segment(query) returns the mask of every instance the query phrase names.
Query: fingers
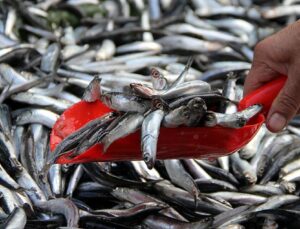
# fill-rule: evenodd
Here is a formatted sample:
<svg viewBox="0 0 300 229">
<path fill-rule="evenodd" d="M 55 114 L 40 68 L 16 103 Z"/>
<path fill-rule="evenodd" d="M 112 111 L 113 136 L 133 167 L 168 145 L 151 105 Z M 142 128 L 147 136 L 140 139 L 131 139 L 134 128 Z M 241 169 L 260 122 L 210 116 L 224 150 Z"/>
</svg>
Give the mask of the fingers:
<svg viewBox="0 0 300 229">
<path fill-rule="evenodd" d="M 256 89 L 260 87 L 264 84 L 268 82 L 276 77 L 280 75 L 280 74 L 269 67 L 264 63 L 256 63 L 254 62 L 250 71 L 246 78 L 244 86 L 244 96 L 248 94 Z"/>
<path fill-rule="evenodd" d="M 300 107 L 300 77 L 298 77 L 300 73 L 299 71 L 293 71 L 289 77 L 284 87 L 274 101 L 268 115 L 267 122 L 267 126 L 270 131 L 275 132 L 281 131 L 295 114 L 297 113 Z"/>
<path fill-rule="evenodd" d="M 260 42 L 255 46 L 253 63 L 250 71 L 245 81 L 244 88 L 244 95 L 245 95 L 256 89 L 260 87 L 265 83 L 271 80 L 280 75 L 280 73 L 284 74 L 285 69 L 280 66 L 283 64 L 279 64 L 279 60 L 283 55 L 280 54 L 280 51 L 274 49 L 274 44 L 278 42 L 277 36 L 272 36 Z"/>
</svg>

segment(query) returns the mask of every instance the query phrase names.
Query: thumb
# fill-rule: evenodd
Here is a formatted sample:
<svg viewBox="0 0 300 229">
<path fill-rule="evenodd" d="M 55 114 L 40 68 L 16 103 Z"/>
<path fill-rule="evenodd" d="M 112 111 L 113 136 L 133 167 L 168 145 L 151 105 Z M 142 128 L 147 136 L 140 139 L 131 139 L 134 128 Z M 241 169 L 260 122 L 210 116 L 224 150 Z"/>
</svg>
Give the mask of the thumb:
<svg viewBox="0 0 300 229">
<path fill-rule="evenodd" d="M 287 124 L 292 117 L 296 114 L 299 109 L 300 105 L 300 77 L 299 80 L 299 84 L 296 79 L 297 79 L 297 78 L 290 75 L 285 85 L 279 94 L 274 101 L 268 115 L 267 120 L 267 126 L 270 131 L 275 132 L 281 131 Z"/>
</svg>

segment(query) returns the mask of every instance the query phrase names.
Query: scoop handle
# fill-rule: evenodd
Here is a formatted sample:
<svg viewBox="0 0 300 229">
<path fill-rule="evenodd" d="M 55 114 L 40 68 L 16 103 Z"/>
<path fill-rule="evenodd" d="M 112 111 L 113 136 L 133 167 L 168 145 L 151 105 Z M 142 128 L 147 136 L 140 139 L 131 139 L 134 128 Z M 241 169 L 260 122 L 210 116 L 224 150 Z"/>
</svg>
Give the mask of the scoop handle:
<svg viewBox="0 0 300 229">
<path fill-rule="evenodd" d="M 250 106 L 256 104 L 261 104 L 263 107 L 261 113 L 265 115 L 266 116 L 274 100 L 277 96 L 283 87 L 288 77 L 284 76 L 280 76 L 274 80 L 269 82 L 265 84 L 261 87 L 250 93 L 241 100 L 239 104 L 238 109 L 241 110 L 245 109 Z"/>
</svg>

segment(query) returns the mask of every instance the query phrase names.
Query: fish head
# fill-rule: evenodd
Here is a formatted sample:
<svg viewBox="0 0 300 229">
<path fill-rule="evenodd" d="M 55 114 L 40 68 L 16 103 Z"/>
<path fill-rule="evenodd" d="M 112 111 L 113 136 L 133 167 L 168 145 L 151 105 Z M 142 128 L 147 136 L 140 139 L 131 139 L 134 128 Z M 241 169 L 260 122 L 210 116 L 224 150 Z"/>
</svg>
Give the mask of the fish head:
<svg viewBox="0 0 300 229">
<path fill-rule="evenodd" d="M 205 102 L 202 98 L 198 97 L 196 97 L 192 99 L 188 102 L 187 106 L 192 110 L 207 110 L 207 107 Z"/>
</svg>

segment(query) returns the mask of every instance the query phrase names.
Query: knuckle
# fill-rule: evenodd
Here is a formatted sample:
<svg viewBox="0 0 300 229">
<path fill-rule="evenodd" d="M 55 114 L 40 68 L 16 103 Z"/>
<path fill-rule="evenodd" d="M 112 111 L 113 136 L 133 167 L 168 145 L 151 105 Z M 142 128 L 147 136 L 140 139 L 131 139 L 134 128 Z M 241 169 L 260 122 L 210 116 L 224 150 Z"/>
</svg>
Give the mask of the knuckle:
<svg viewBox="0 0 300 229">
<path fill-rule="evenodd" d="M 299 106 L 299 104 L 294 97 L 288 94 L 283 92 L 283 93 L 278 102 L 278 107 L 284 112 L 294 112 L 298 110 Z"/>
<path fill-rule="evenodd" d="M 258 42 L 254 49 L 254 53 L 256 54 L 260 54 L 261 53 L 265 50 L 267 49 L 268 42 L 265 41 L 267 40 L 262 40 L 264 41 L 260 41 L 259 44 Z"/>
</svg>

